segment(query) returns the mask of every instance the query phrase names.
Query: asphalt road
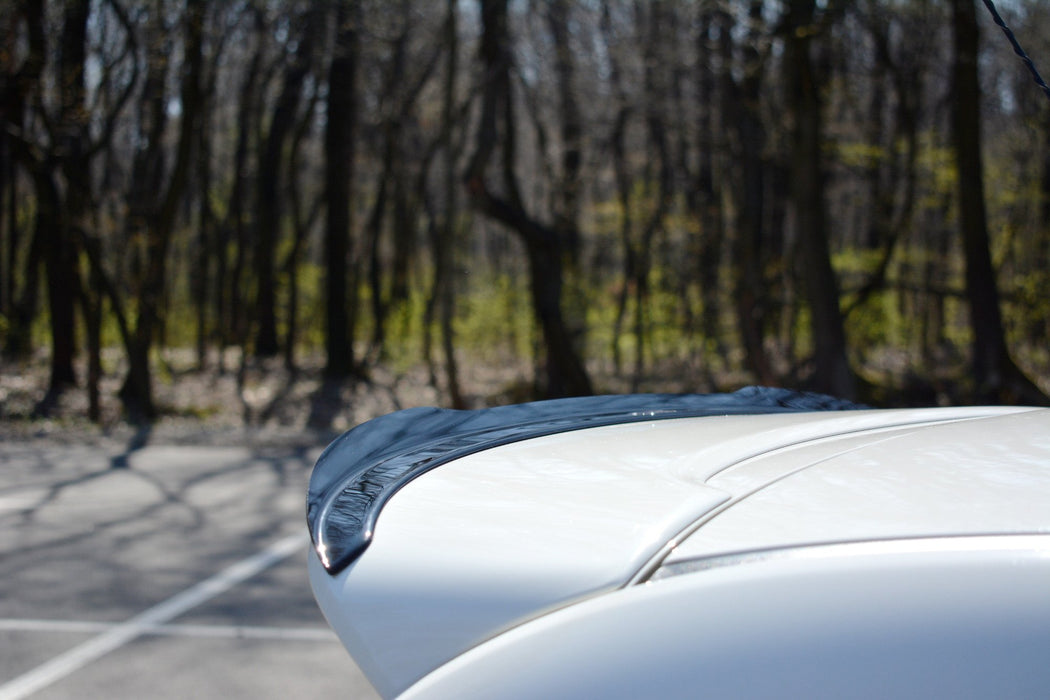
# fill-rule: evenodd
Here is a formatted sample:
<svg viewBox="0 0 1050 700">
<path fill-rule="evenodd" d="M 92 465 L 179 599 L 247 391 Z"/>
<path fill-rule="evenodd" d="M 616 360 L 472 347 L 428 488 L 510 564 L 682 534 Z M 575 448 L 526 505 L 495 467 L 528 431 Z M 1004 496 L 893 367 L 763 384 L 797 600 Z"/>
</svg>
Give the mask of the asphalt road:
<svg viewBox="0 0 1050 700">
<path fill-rule="evenodd" d="M 307 540 L 303 513 L 306 481 L 320 447 L 167 446 L 140 438 L 127 443 L 101 440 L 89 445 L 35 438 L 0 443 L 0 700 L 19 698 L 302 698 L 311 697 L 372 698 L 376 695 L 329 629 L 313 601 L 306 575 Z"/>
</svg>

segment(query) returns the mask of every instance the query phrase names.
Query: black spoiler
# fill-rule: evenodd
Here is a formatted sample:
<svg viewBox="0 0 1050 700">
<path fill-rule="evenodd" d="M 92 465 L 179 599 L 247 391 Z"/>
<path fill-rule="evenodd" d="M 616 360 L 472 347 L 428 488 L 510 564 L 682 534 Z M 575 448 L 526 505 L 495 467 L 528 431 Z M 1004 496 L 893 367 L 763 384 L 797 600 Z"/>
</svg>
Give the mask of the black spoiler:
<svg viewBox="0 0 1050 700">
<path fill-rule="evenodd" d="M 865 407 L 825 395 L 764 387 L 747 387 L 730 394 L 648 394 L 577 397 L 465 411 L 433 408 L 413 408 L 386 415 L 359 425 L 336 439 L 320 456 L 311 475 L 307 503 L 307 519 L 315 551 L 328 572 L 334 575 L 352 563 L 368 547 L 379 512 L 395 492 L 419 475 L 458 458 L 490 448 L 527 439 L 599 426 L 689 417 L 860 409 Z"/>
</svg>

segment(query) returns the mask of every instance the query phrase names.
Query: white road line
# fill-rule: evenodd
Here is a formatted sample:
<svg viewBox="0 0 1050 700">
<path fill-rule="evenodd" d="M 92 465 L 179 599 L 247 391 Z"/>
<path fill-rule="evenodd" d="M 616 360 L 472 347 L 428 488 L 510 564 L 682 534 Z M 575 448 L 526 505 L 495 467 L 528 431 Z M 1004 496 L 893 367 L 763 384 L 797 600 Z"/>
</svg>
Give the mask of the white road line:
<svg viewBox="0 0 1050 700">
<path fill-rule="evenodd" d="M 118 625 L 0 686 L 0 700 L 19 700 L 50 685 L 146 633 L 149 629 L 158 627 L 191 609 L 223 593 L 292 555 L 306 545 L 307 539 L 302 533 L 282 538 L 256 554 L 233 564 L 217 574 L 177 594 Z"/>
<path fill-rule="evenodd" d="M 338 638 L 332 630 L 324 628 L 293 628 L 250 626 L 173 625 L 166 625 L 148 629 L 145 634 L 159 636 L 205 638 L 242 639 L 250 639 L 283 641 L 338 642 Z"/>
<path fill-rule="evenodd" d="M 120 623 L 112 623 L 89 621 L 69 621 L 34 619 L 2 619 L 0 623 L 0 631 L 52 632 L 75 633 L 82 633 L 87 634 L 108 631 Z"/>
<path fill-rule="evenodd" d="M 10 496 L 0 496 L 0 513 L 8 511 L 20 511 L 28 509 L 37 504 L 41 499 L 42 493 L 29 493 L 27 494 L 21 494 Z"/>
<path fill-rule="evenodd" d="M 331 629 L 318 627 L 294 627 L 231 625 L 164 624 L 142 627 L 142 636 L 238 639 L 256 639 L 286 641 L 326 641 L 337 642 L 338 638 Z M 0 631 L 38 632 L 96 634 L 114 629 L 120 623 L 112 623 L 92 621 L 73 621 L 34 619 L 0 619 Z"/>
</svg>

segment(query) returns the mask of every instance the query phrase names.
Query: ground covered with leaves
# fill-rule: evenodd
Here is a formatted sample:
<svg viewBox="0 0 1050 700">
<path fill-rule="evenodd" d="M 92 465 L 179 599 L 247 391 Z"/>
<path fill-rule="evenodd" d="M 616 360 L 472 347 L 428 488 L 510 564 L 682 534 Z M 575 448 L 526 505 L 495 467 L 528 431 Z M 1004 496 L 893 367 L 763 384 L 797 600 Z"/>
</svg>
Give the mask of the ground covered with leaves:
<svg viewBox="0 0 1050 700">
<path fill-rule="evenodd" d="M 44 355 L 23 363 L 0 363 L 0 439 L 44 438 L 61 442 L 88 442 L 105 439 L 162 441 L 183 444 L 261 443 L 323 443 L 360 422 L 392 411 L 417 406 L 449 406 L 443 376 L 434 377 L 425 365 L 395 366 L 394 362 L 371 365 L 366 376 L 337 383 L 323 381 L 321 357 L 301 359 L 293 372 L 278 358 L 241 365 L 236 356 L 227 356 L 221 364 L 215 356 L 200 370 L 191 352 L 166 351 L 156 366 L 155 393 L 162 415 L 148 426 L 127 422 L 117 395 L 123 375 L 119 352 L 112 353 L 100 388 L 102 415 L 97 424 L 88 420 L 88 395 L 83 385 L 67 389 L 51 407 L 41 405 L 48 389 L 48 362 Z M 470 409 L 530 400 L 533 370 L 527 362 L 466 361 L 460 369 L 461 391 Z M 600 393 L 709 391 L 733 389 L 737 386 L 716 387 L 688 367 L 676 364 L 661 367 L 643 381 L 633 382 L 620 378 L 612 367 L 592 367 L 595 383 Z"/>
</svg>

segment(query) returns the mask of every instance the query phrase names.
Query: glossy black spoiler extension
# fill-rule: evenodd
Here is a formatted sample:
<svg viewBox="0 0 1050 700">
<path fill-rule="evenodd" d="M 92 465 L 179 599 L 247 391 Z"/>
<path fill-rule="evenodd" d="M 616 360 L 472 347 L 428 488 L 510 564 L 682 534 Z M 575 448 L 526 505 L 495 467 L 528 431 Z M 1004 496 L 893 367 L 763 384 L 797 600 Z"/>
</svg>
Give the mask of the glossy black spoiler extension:
<svg viewBox="0 0 1050 700">
<path fill-rule="evenodd" d="M 465 411 L 430 408 L 416 408 L 399 411 L 361 424 L 336 439 L 320 456 L 311 475 L 307 503 L 307 520 L 316 553 L 327 571 L 334 575 L 349 565 L 367 548 L 380 510 L 395 492 L 416 477 L 440 465 L 472 453 L 526 439 L 592 427 L 686 417 L 857 409 L 864 407 L 824 395 L 761 387 L 748 387 L 730 394 L 663 394 L 596 396 L 562 399 Z"/>
</svg>

